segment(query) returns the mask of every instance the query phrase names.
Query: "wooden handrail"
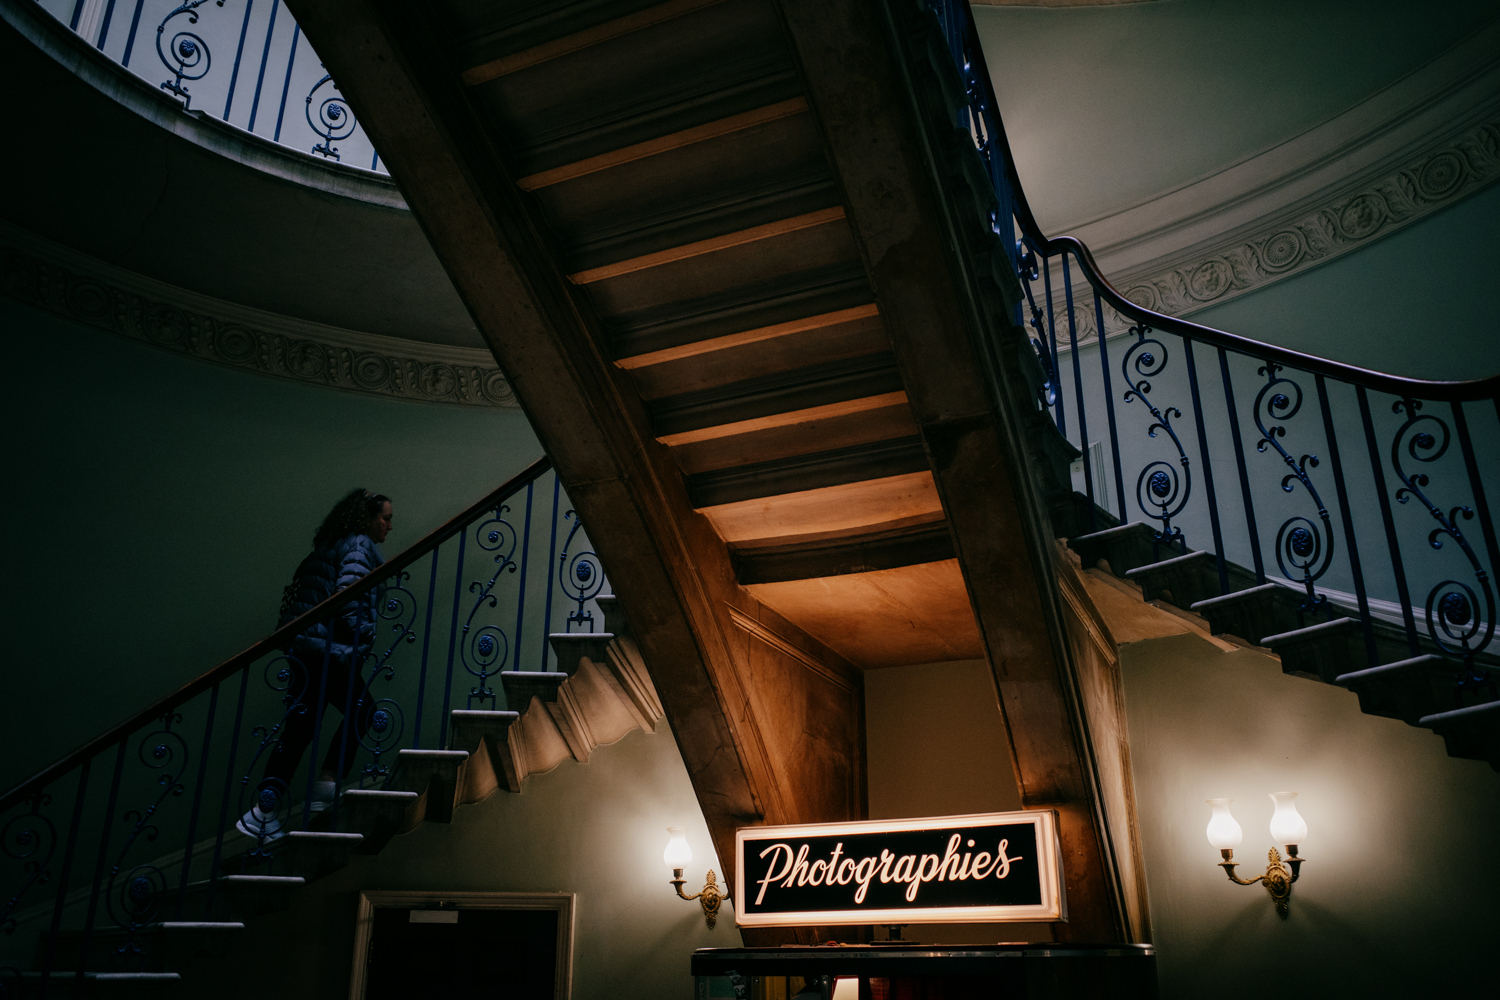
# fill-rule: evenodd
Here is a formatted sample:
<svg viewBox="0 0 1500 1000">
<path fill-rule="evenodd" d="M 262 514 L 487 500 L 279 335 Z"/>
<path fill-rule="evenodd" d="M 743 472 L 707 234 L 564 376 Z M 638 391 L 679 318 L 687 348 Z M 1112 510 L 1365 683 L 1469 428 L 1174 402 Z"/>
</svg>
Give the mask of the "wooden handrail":
<svg viewBox="0 0 1500 1000">
<path fill-rule="evenodd" d="M 1014 215 L 1028 244 L 1044 257 L 1070 252 L 1075 256 L 1085 277 L 1101 298 L 1121 315 L 1152 328 L 1261 359 L 1396 396 L 1456 402 L 1500 398 L 1500 375 L 1459 381 L 1427 380 L 1393 375 L 1338 362 L 1208 327 L 1146 308 L 1128 299 L 1104 276 L 1088 247 L 1075 237 L 1046 237 L 1036 220 L 1019 177 L 986 64 L 968 0 L 956 0 L 964 7 L 968 30 L 975 41 L 974 70 L 987 93 L 992 114 L 993 131 L 1012 191 Z"/>
<path fill-rule="evenodd" d="M 551 469 L 551 458 L 543 456 L 497 489 L 453 517 L 358 582 L 345 587 L 235 655 L 74 750 L 0 796 L 0 815 L 32 796 L 88 759 L 117 743 L 269 653 L 282 648 L 290 639 L 338 612 L 347 602 L 393 577 L 467 526 L 476 516 L 497 505 Z"/>
</svg>

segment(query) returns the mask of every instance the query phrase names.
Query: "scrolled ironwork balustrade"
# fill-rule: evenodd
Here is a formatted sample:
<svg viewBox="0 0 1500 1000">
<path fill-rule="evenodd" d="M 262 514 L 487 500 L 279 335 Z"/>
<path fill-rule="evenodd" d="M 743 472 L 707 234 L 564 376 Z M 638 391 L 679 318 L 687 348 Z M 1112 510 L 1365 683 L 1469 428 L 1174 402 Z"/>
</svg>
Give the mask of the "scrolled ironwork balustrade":
<svg viewBox="0 0 1500 1000">
<path fill-rule="evenodd" d="M 341 821 L 345 792 L 355 788 L 389 789 L 399 750 L 445 749 L 455 676 L 473 678 L 468 703 L 505 708 L 497 675 L 526 658 L 547 665 L 549 633 L 592 623 L 591 601 L 608 585 L 602 567 L 545 458 L 366 577 L 284 625 L 247 649 L 4 794 L 0 804 L 0 933 L 41 935 L 47 975 L 54 969 L 60 927 L 83 927 L 80 959 L 57 972 L 136 970 L 145 961 L 145 930 L 166 921 L 209 918 L 225 874 L 280 874 L 289 832 L 335 829 Z M 346 671 L 334 670 L 330 642 L 319 657 L 295 640 L 329 634 L 338 619 L 354 623 L 356 637 Z M 267 765 L 295 730 L 307 743 L 289 778 Z M 332 800 L 314 789 L 321 767 L 337 774 Z M 528 573 L 530 549 L 543 544 L 549 557 Z M 53 800 L 70 802 L 70 816 L 53 811 Z M 345 736 L 329 735 L 342 722 Z"/>
<path fill-rule="evenodd" d="M 1143 519 L 1156 542 L 1213 555 L 1220 592 L 1272 583 L 1294 597 L 1295 627 L 1339 616 L 1357 618 L 1369 666 L 1435 653 L 1455 665 L 1455 705 L 1463 704 L 1466 690 L 1494 690 L 1500 667 L 1495 648 L 1496 599 L 1493 576 L 1500 552 L 1486 497 L 1488 465 L 1479 456 L 1500 441 L 1500 375 L 1463 382 L 1426 380 L 1376 372 L 1213 329 L 1153 310 L 1116 290 L 1081 241 L 1044 234 L 1026 201 L 967 0 L 921 0 L 929 21 L 907 23 L 902 42 L 925 58 L 923 31 L 941 36 L 963 90 L 951 98 L 953 127 L 967 132 L 979 163 L 990 177 L 1000 218 L 989 215 L 995 250 L 1010 253 L 1021 290 L 1011 321 L 1025 333 L 1043 373 L 1036 402 L 1073 446 L 1085 453 L 1075 534 Z M 1128 434 L 1117 409 L 1139 405 L 1147 412 L 1146 435 Z M 1103 469 L 1089 461 L 1090 427 L 1104 427 Z M 1370 397 L 1385 397 L 1401 426 L 1384 428 Z M 1198 361 L 1217 358 L 1220 385 L 1199 381 Z M 1418 525 L 1402 509 L 1426 510 L 1420 545 L 1405 537 Z M 1256 453 L 1279 459 L 1279 476 L 1264 479 Z M 1151 451 L 1153 438 L 1173 445 L 1166 456 Z M 1124 337 L 1123 355 L 1111 362 L 1114 337 Z M 1438 472 L 1454 499 L 1437 498 Z M 1340 450 L 1341 437 L 1364 445 L 1347 454 Z M 1075 267 L 1087 286 L 1077 295 L 1072 287 Z M 1112 387 L 1112 370 L 1126 379 L 1123 393 Z M 1451 420 L 1432 411 L 1439 402 L 1452 408 Z M 984 205 L 962 203 L 965 217 Z M 1363 468 L 1354 456 L 1365 451 L 1370 463 Z"/>
</svg>

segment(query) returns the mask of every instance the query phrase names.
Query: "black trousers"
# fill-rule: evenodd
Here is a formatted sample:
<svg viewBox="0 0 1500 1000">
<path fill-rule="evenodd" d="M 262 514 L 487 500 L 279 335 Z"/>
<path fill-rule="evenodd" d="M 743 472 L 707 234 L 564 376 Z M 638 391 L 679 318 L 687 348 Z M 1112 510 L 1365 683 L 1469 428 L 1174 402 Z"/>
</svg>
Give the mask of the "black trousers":
<svg viewBox="0 0 1500 1000">
<path fill-rule="evenodd" d="M 332 656 L 327 658 L 326 682 L 323 676 L 325 660 L 316 654 L 308 654 L 305 661 L 294 654 L 287 659 L 292 673 L 288 690 L 298 695 L 286 718 L 279 742 L 269 752 L 264 774 L 265 779 L 278 779 L 289 788 L 292 776 L 312 740 L 317 722 L 326 706 L 332 706 L 342 713 L 347 706 L 354 724 L 345 716 L 330 739 L 324 732 L 328 747 L 322 769 L 347 779 L 358 754 L 361 739 L 369 728 L 373 709 L 372 699 L 364 689 L 364 680 L 352 668 L 352 657 Z M 319 700 L 320 686 L 324 696 Z"/>
</svg>

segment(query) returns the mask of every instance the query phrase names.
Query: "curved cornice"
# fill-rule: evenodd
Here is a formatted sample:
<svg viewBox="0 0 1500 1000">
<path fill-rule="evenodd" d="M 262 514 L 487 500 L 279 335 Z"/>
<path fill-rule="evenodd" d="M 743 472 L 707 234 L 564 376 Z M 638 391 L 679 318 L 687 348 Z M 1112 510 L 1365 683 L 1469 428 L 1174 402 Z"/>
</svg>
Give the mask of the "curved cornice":
<svg viewBox="0 0 1500 1000">
<path fill-rule="evenodd" d="M 245 371 L 340 390 L 420 402 L 518 409 L 518 404 L 505 377 L 485 350 L 437 345 L 346 330 L 269 313 L 181 289 L 99 261 L 0 222 L 0 295 L 81 323 L 187 357 Z"/>
<path fill-rule="evenodd" d="M 0 0 L 0 18 L 59 64 L 124 107 L 185 140 L 267 174 L 324 192 L 390 208 L 407 209 L 407 204 L 389 175 L 330 160 L 269 140 L 199 111 L 185 111 L 180 102 L 95 48 L 31 0 Z"/>
<path fill-rule="evenodd" d="M 1389 235 L 1500 180 L 1500 20 L 1464 42 L 1341 115 L 1274 148 L 1142 204 L 1067 231 L 1091 247 L 1103 271 L 1131 300 L 1158 311 L 1184 317 L 1315 267 Z M 1095 339 L 1092 308 L 1076 312 L 1080 344 Z M 1129 325 L 1109 311 L 1105 324 L 1110 337 L 1125 331 Z"/>
</svg>

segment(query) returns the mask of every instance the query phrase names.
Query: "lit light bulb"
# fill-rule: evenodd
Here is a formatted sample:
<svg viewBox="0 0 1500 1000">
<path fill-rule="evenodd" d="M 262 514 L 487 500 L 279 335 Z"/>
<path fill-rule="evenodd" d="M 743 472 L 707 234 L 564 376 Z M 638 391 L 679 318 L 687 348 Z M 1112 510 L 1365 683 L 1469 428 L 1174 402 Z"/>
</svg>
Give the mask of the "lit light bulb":
<svg viewBox="0 0 1500 1000">
<path fill-rule="evenodd" d="M 1298 812 L 1294 801 L 1297 796 L 1297 792 L 1268 793 L 1276 808 L 1270 822 L 1270 832 L 1274 843 L 1285 845 L 1295 845 L 1303 843 L 1307 834 L 1307 824 Z"/>
<path fill-rule="evenodd" d="M 678 827 L 668 827 L 669 841 L 663 853 L 663 860 L 669 868 L 676 870 L 686 868 L 692 859 L 692 851 L 685 838 L 683 829 Z"/>
<path fill-rule="evenodd" d="M 1206 800 L 1213 810 L 1206 832 L 1208 840 L 1214 848 L 1221 850 L 1231 849 L 1238 846 L 1243 840 L 1242 829 L 1232 816 L 1229 809 L 1233 798 L 1218 798 Z"/>
</svg>

